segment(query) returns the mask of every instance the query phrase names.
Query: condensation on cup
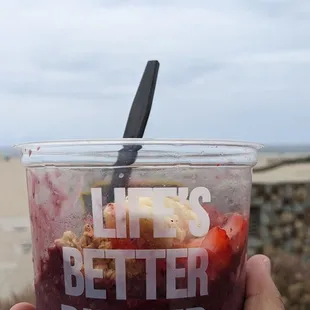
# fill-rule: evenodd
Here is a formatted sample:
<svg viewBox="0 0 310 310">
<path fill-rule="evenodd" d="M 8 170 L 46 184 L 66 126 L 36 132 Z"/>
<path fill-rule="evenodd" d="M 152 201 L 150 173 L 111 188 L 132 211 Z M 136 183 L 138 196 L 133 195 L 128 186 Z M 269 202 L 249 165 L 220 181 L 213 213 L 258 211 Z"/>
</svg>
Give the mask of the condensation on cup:
<svg viewBox="0 0 310 310">
<path fill-rule="evenodd" d="M 22 162 L 26 167 L 32 234 L 37 309 L 52 310 L 153 309 L 242 310 L 245 286 L 245 272 L 252 180 L 252 169 L 257 161 L 257 152 L 261 145 L 235 142 L 184 140 L 122 140 L 46 142 L 20 145 L 23 153 Z M 137 144 L 142 145 L 135 162 L 131 165 L 130 175 L 125 175 L 126 167 L 115 166 L 119 150 Z M 120 181 L 112 189 L 114 200 L 108 202 L 107 193 L 111 186 L 112 175 L 116 173 Z M 127 180 L 126 186 L 118 186 L 125 176 Z"/>
</svg>

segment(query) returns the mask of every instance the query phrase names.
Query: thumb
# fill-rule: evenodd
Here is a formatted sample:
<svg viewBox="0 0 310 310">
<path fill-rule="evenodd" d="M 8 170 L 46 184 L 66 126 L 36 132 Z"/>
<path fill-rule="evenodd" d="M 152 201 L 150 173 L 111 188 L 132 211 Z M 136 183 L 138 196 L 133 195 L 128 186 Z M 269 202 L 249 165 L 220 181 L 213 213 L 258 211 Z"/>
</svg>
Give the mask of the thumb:
<svg viewBox="0 0 310 310">
<path fill-rule="evenodd" d="M 263 255 L 255 255 L 248 260 L 246 268 L 247 272 L 246 291 L 245 310 L 283 310 L 284 306 L 280 294 L 273 281 L 271 277 L 271 269 L 270 262 L 269 258 Z"/>
<path fill-rule="evenodd" d="M 32 305 L 31 304 L 22 302 L 22 303 L 15 304 L 10 310 L 35 310 L 35 307 Z"/>
</svg>

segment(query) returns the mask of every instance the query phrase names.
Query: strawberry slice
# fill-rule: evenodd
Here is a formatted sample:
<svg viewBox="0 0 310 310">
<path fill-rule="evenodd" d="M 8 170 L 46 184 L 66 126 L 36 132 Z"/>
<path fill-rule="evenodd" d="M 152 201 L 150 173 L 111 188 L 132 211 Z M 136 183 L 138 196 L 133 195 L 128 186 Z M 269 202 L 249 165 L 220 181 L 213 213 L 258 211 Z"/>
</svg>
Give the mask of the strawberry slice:
<svg viewBox="0 0 310 310">
<path fill-rule="evenodd" d="M 213 278 L 221 271 L 226 268 L 228 268 L 231 261 L 232 255 L 232 250 L 229 239 L 225 231 L 218 227 L 212 228 L 204 239 L 201 246 L 206 249 L 207 249 L 209 257 L 209 264 L 208 273 L 209 277 Z"/>
<path fill-rule="evenodd" d="M 233 213 L 233 214 L 227 216 L 227 221 L 223 226 L 222 228 L 226 231 L 227 236 L 229 237 L 231 246 L 234 252 L 237 252 L 242 251 L 246 243 L 248 231 L 248 221 L 241 215 L 237 213 Z"/>
<path fill-rule="evenodd" d="M 135 239 L 125 238 L 115 238 L 111 239 L 111 244 L 113 249 L 137 249 L 138 247 Z"/>
<path fill-rule="evenodd" d="M 232 249 L 230 244 L 230 240 L 227 235 L 225 230 L 224 230 L 219 227 L 215 227 L 210 229 L 210 230 L 206 236 L 202 238 L 197 238 L 190 241 L 187 245 L 188 248 L 195 247 L 201 247 L 207 249 L 208 253 L 209 261 L 207 272 L 210 279 L 213 280 L 218 276 L 220 272 L 229 267 L 231 261 L 232 255 Z"/>
<path fill-rule="evenodd" d="M 203 203 L 202 206 L 208 214 L 210 219 L 210 228 L 211 228 L 222 225 L 224 222 L 225 218 L 223 214 L 218 211 L 214 205 L 206 203 Z"/>
</svg>

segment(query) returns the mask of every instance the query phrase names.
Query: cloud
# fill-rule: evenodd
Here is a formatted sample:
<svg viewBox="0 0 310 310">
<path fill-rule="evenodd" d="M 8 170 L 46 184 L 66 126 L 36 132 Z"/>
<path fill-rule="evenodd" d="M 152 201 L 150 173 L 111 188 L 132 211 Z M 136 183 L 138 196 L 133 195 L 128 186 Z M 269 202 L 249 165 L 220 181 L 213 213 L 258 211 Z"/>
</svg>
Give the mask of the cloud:
<svg viewBox="0 0 310 310">
<path fill-rule="evenodd" d="M 289 1 L 263 0 L 179 1 L 89 0 L 46 1 L 32 0 L 11 0 L 0 3 L 0 103 L 2 111 L 0 115 L 1 144 L 44 139 L 121 137 L 124 129 L 128 112 L 147 59 L 160 59 L 161 65 L 154 104 L 146 133 L 148 137 L 220 138 L 269 142 L 308 142 L 309 123 L 305 116 L 309 113 L 308 100 L 310 93 L 307 86 L 310 76 L 310 6 L 308 0 Z"/>
</svg>

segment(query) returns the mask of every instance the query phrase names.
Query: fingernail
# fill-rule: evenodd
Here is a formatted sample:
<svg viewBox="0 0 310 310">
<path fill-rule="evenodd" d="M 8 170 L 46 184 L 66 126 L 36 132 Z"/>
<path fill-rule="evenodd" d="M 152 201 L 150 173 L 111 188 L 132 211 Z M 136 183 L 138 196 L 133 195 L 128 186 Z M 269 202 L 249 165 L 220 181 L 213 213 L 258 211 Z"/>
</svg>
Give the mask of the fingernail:
<svg viewBox="0 0 310 310">
<path fill-rule="evenodd" d="M 263 262 L 265 267 L 270 275 L 271 273 L 271 264 L 270 259 L 266 257 L 267 258 L 264 258 Z"/>
</svg>

